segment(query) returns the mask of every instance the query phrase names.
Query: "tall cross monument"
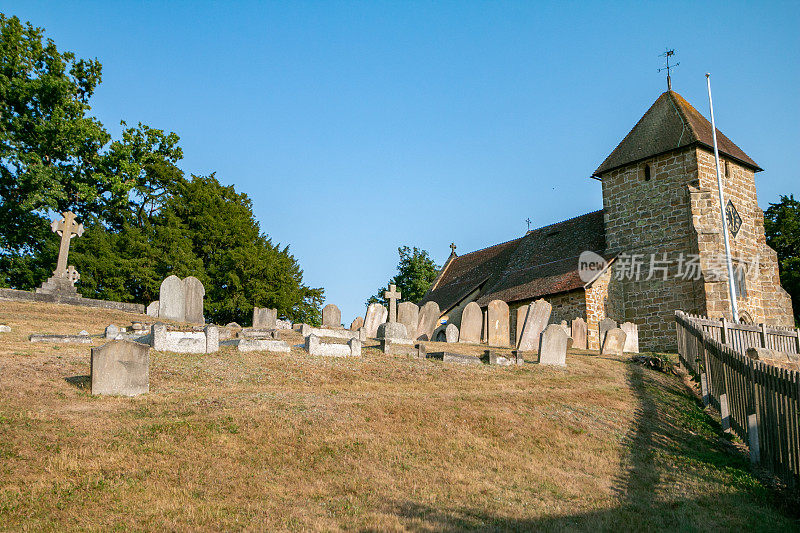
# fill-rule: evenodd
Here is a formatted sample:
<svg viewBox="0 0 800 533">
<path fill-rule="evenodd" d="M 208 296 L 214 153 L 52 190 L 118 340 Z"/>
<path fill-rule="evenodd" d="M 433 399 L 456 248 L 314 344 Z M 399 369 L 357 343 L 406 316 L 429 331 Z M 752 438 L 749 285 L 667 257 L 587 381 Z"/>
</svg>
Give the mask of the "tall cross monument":
<svg viewBox="0 0 800 533">
<path fill-rule="evenodd" d="M 63 219 L 52 220 L 51 229 L 61 237 L 59 252 L 56 268 L 52 276 L 35 292 L 46 294 L 58 294 L 73 297 L 80 297 L 73 285 L 81 278 L 74 266 L 68 265 L 68 255 L 71 238 L 83 236 L 84 226 L 76 222 L 75 215 L 70 211 L 62 213 Z"/>
<path fill-rule="evenodd" d="M 397 300 L 401 298 L 401 293 L 396 290 L 396 285 L 393 284 L 389 286 L 389 291 L 384 292 L 384 296 L 389 302 L 389 309 L 388 322 L 392 323 L 397 321 Z"/>
</svg>

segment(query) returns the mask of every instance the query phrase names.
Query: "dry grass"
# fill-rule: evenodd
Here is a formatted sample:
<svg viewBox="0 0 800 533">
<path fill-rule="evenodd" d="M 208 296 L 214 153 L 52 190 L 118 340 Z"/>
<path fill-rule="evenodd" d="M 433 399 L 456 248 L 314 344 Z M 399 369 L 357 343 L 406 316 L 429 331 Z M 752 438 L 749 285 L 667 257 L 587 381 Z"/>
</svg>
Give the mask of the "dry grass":
<svg viewBox="0 0 800 533">
<path fill-rule="evenodd" d="M 726 444 L 679 380 L 616 359 L 570 354 L 566 370 L 527 365 L 523 368 L 469 367 L 386 356 L 368 347 L 360 360 L 311 358 L 295 347 L 290 357 L 225 350 L 213 355 L 185 355 L 151 352 L 151 393 L 132 399 L 90 396 L 80 380 L 89 370 L 88 346 L 28 344 L 29 333 L 100 333 L 108 323 L 126 324 L 140 316 L 94 309 L 0 301 L 0 322 L 10 323 L 14 332 L 0 336 L 0 528 L 11 530 L 110 529 L 227 530 L 457 530 L 468 529 L 527 530 L 650 530 L 791 529 L 798 524 L 771 507 L 767 491 L 748 473 L 746 461 Z"/>
</svg>

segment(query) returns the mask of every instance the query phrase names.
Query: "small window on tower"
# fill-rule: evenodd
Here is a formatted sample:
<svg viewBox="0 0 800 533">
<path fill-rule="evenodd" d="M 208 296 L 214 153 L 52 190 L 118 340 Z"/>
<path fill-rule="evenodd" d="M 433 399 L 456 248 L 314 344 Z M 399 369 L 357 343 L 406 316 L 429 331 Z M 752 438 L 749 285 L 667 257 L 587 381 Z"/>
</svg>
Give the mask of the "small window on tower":
<svg viewBox="0 0 800 533">
<path fill-rule="evenodd" d="M 645 181 L 649 181 L 651 177 L 651 170 L 649 164 L 645 164 L 644 169 L 644 179 Z"/>
<path fill-rule="evenodd" d="M 725 160 L 724 163 L 724 175 L 727 179 L 729 176 L 729 164 L 727 160 Z"/>
</svg>

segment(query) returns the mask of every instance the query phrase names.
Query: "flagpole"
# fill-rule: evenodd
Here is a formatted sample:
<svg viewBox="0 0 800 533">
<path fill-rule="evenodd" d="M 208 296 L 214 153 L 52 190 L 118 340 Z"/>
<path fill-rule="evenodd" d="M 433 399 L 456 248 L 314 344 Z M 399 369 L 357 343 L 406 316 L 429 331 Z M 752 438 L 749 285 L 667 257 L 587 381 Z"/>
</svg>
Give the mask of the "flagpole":
<svg viewBox="0 0 800 533">
<path fill-rule="evenodd" d="M 733 270 L 728 233 L 728 226 L 725 208 L 719 156 L 714 115 L 710 81 L 710 73 L 706 73 L 711 120 L 717 181 L 721 215 L 721 229 L 723 236 L 724 245 L 728 278 L 728 285 L 733 319 L 734 323 L 739 321 L 738 307 L 734 284 Z"/>
</svg>

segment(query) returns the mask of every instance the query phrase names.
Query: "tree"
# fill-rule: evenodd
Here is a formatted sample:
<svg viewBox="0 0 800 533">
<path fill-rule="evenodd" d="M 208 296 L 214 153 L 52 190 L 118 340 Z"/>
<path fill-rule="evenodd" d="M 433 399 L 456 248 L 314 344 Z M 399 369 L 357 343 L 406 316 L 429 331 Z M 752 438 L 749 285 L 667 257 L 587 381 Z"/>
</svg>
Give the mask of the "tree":
<svg viewBox="0 0 800 533">
<path fill-rule="evenodd" d="M 765 212 L 765 229 L 767 244 L 777 252 L 781 285 L 791 295 L 796 322 L 800 322 L 800 201 L 795 200 L 793 195 L 786 196 L 782 195 L 779 203 L 771 204 Z"/>
<path fill-rule="evenodd" d="M 439 268 L 431 258 L 426 250 L 421 250 L 416 247 L 403 246 L 398 248 L 399 260 L 397 268 L 397 274 L 390 280 L 390 284 L 394 284 L 401 293 L 404 301 L 417 302 L 422 299 L 437 276 Z M 384 294 L 388 287 L 384 286 L 368 300 L 367 304 L 376 302 L 386 305 Z"/>
<path fill-rule="evenodd" d="M 81 217 L 92 213 L 127 196 L 128 186 L 118 175 L 103 172 L 101 149 L 111 138 L 100 122 L 88 115 L 90 108 L 88 101 L 101 79 L 101 64 L 96 60 L 76 59 L 72 52 L 59 52 L 52 40 L 44 38 L 42 29 L 21 23 L 19 19 L 0 14 L 0 200 L 0 249 L 6 257 L 23 254 L 38 243 L 49 222 L 46 217 L 47 212 L 71 209 Z"/>
</svg>

